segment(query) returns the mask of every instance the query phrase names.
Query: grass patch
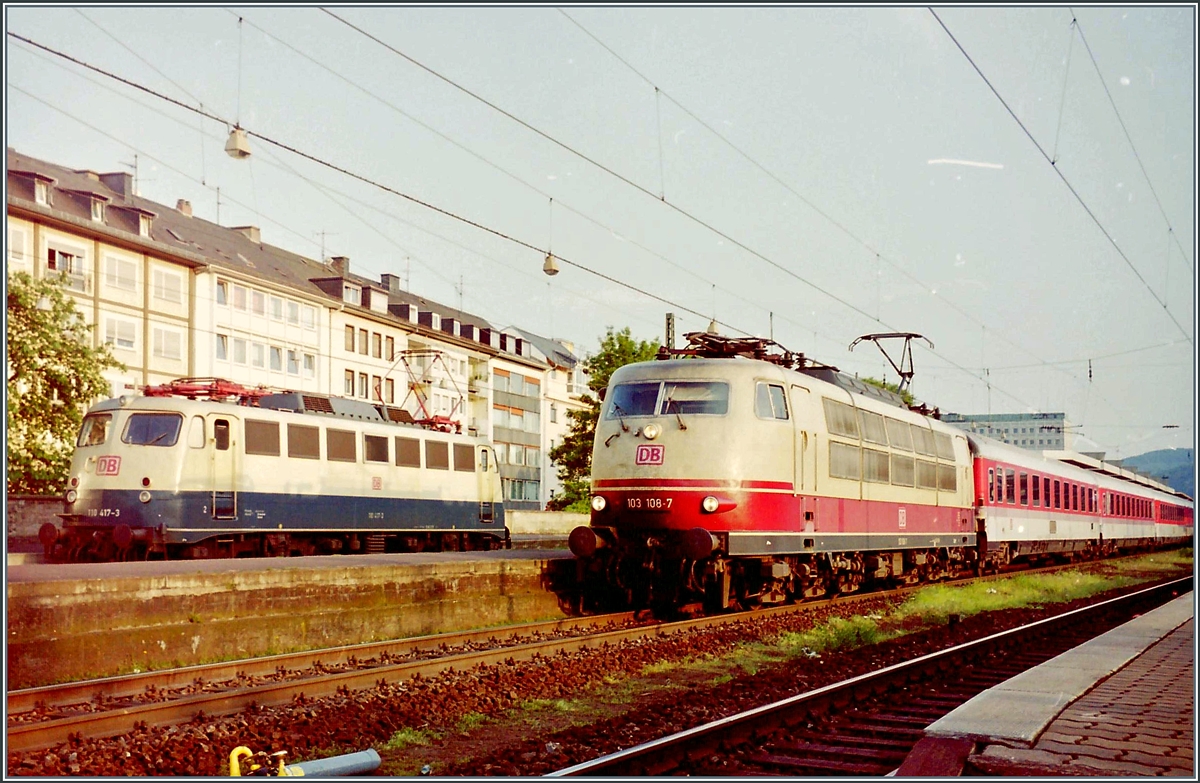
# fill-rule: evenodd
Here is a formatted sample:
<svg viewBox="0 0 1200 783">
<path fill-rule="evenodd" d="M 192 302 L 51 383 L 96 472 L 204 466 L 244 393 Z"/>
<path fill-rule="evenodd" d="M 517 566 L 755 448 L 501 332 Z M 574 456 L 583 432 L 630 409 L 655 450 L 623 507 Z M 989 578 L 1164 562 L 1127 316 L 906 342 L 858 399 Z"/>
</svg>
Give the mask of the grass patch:
<svg viewBox="0 0 1200 783">
<path fill-rule="evenodd" d="M 492 719 L 482 713 L 476 712 L 471 712 L 462 716 L 456 724 L 455 731 L 460 734 L 465 734 L 490 722 Z"/>
<path fill-rule="evenodd" d="M 391 738 L 382 746 L 385 751 L 400 751 L 415 746 L 423 746 L 431 744 L 438 737 L 433 733 L 423 730 L 406 727 L 393 734 Z"/>
<path fill-rule="evenodd" d="M 841 649 L 853 649 L 882 642 L 895 637 L 897 632 L 884 629 L 882 620 L 861 616 L 855 616 L 848 618 L 831 618 L 828 622 L 809 631 L 784 633 L 777 641 L 777 647 L 788 657 L 814 657 L 824 652 Z"/>
</svg>

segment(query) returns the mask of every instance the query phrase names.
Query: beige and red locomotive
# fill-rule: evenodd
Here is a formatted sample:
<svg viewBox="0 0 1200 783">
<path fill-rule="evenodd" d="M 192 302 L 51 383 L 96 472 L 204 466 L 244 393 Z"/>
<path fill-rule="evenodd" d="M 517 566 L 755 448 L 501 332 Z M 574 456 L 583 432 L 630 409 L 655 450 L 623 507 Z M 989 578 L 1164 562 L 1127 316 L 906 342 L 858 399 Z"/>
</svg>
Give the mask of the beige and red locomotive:
<svg viewBox="0 0 1200 783">
<path fill-rule="evenodd" d="M 694 334 L 685 359 L 664 353 L 659 360 L 628 365 L 614 372 L 604 398 L 592 455 L 592 524 L 572 531 L 569 547 L 583 565 L 588 602 L 669 607 L 702 602 L 708 610 L 773 603 L 859 589 L 865 582 L 912 583 L 956 575 L 991 563 L 1047 553 L 1094 554 L 1191 535 L 1191 499 L 1106 476 L 977 437 L 907 407 L 899 396 L 789 353 L 769 353 L 769 341 Z M 1187 523 L 1161 529 L 1114 517 L 1086 530 L 1060 507 L 1038 508 L 1038 522 L 1009 524 L 1016 508 L 1035 513 L 1017 478 L 1013 489 L 1028 505 L 989 503 L 987 489 L 1000 463 L 1025 476 L 1039 463 L 1039 482 L 1057 475 L 1060 502 L 1065 481 L 1082 487 L 1086 476 L 1095 492 L 1115 494 L 1110 484 L 1117 481 L 1128 496 L 1179 509 Z M 1050 532 L 1055 514 L 1063 521 L 1062 536 Z"/>
</svg>

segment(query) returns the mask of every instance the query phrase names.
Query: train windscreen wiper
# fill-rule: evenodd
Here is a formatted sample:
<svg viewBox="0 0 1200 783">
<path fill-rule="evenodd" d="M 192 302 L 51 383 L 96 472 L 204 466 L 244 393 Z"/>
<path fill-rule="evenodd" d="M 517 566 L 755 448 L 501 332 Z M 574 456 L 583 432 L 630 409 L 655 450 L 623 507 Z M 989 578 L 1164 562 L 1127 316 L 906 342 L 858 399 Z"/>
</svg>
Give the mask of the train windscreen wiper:
<svg viewBox="0 0 1200 783">
<path fill-rule="evenodd" d="M 664 409 L 675 414 L 680 430 L 686 430 L 687 427 L 683 420 L 678 407 L 674 400 L 672 395 L 668 395 L 664 402 Z"/>
</svg>

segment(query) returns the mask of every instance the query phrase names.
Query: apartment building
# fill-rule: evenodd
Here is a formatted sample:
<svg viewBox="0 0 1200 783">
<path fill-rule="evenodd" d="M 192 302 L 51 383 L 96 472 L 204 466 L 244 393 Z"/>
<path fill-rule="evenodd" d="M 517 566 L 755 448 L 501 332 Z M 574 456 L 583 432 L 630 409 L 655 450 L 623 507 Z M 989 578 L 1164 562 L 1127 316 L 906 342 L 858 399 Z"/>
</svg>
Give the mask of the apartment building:
<svg viewBox="0 0 1200 783">
<path fill-rule="evenodd" d="M 1004 414 L 967 414 L 947 413 L 942 415 L 942 421 L 952 424 L 966 431 L 983 435 L 1019 447 L 1037 451 L 1071 449 L 1074 438 L 1063 412 L 1046 413 Z"/>
<path fill-rule="evenodd" d="M 373 401 L 405 410 L 414 419 L 440 418 L 503 444 L 502 471 L 513 508 L 541 508 L 546 500 L 542 410 L 546 376 L 551 367 L 522 336 L 495 328 L 483 319 L 401 289 L 398 276 L 383 273 L 378 280 L 355 274 L 346 256 L 320 262 L 265 243 L 257 226 L 224 227 L 195 216 L 186 200 L 170 208 L 135 195 L 131 174 L 74 170 L 19 154 L 7 149 L 7 273 L 24 271 L 36 278 L 61 275 L 81 314 L 93 327 L 94 344 L 108 343 L 127 369 L 106 374 L 114 396 L 181 377 L 220 377 L 247 385 L 316 392 Z"/>
</svg>

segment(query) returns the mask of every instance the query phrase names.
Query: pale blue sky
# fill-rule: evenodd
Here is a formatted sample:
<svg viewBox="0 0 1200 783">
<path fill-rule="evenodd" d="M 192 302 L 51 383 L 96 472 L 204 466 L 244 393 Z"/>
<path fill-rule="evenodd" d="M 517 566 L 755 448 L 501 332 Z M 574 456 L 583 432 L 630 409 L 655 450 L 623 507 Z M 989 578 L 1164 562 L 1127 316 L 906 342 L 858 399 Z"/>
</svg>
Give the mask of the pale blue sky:
<svg viewBox="0 0 1200 783">
<path fill-rule="evenodd" d="M 856 373 L 895 376 L 870 344 L 846 352 L 854 337 L 872 331 L 917 331 L 937 346 L 916 348 L 916 396 L 957 413 L 1063 411 L 1087 438 L 1078 445 L 1120 457 L 1194 441 L 1195 8 L 1076 8 L 1082 39 L 1067 8 L 937 8 L 936 13 L 1028 131 L 1022 129 L 927 8 L 337 8 L 332 12 L 393 48 L 387 48 L 318 8 L 7 8 L 7 29 L 502 233 L 541 249 L 519 246 L 253 139 L 250 161 L 235 162 L 222 153 L 227 128 L 7 38 L 6 143 L 20 152 L 72 167 L 112 172 L 138 155 L 141 194 L 167 205 L 189 198 L 198 215 L 221 223 L 260 225 L 266 242 L 311 256 L 343 254 L 360 275 L 410 274 L 412 291 L 452 305 L 460 305 L 500 325 L 513 324 L 594 348 L 606 325 L 630 326 L 638 338 L 661 338 L 664 312 L 676 310 L 680 333 L 703 328 L 714 314 L 732 332 L 769 334 L 790 348 Z M 694 311 L 693 315 L 566 265 L 553 280 L 540 273 L 545 248 L 556 254 Z M 1143 174 L 1109 97 L 1110 93 L 1150 179 Z M 1100 229 L 1054 169 L 1058 169 L 1094 214 Z M 474 98 L 401 55 L 474 92 Z"/>
</svg>

